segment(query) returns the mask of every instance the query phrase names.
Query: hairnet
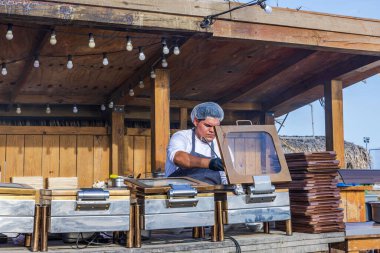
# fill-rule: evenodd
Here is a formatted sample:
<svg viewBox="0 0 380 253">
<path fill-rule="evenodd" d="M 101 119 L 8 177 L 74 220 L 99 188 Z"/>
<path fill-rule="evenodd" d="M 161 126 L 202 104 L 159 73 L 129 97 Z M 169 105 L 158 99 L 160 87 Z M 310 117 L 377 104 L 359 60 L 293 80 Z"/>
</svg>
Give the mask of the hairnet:
<svg viewBox="0 0 380 253">
<path fill-rule="evenodd" d="M 194 118 L 201 119 L 206 119 L 207 117 L 211 117 L 219 119 L 219 121 L 222 121 L 224 117 L 224 113 L 222 108 L 216 103 L 212 102 L 206 102 L 199 104 L 194 107 L 191 113 L 191 119 L 193 123 L 194 119 Z"/>
</svg>

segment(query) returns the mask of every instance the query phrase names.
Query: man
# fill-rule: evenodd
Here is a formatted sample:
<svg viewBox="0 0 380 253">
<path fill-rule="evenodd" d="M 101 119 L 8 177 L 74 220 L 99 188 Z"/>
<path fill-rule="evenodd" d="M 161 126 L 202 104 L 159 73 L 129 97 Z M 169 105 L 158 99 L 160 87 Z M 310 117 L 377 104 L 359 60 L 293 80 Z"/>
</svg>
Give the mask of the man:
<svg viewBox="0 0 380 253">
<path fill-rule="evenodd" d="M 218 126 L 224 117 L 224 113 L 222 109 L 218 104 L 211 102 L 207 102 L 196 105 L 191 112 L 191 118 L 194 128 L 177 132 L 171 137 L 167 150 L 167 158 L 165 166 L 165 176 L 170 177 L 190 177 L 213 185 L 222 184 L 227 184 L 227 180 L 225 175 L 223 162 L 220 158 L 220 152 L 215 137 L 214 126 Z"/>
</svg>

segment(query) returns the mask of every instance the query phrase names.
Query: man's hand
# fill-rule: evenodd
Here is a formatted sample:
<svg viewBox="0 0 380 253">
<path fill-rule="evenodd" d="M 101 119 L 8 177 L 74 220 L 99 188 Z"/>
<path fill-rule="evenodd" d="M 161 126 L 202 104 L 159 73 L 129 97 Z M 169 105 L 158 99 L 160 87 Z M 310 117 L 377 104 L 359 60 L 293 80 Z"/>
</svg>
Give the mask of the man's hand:
<svg viewBox="0 0 380 253">
<path fill-rule="evenodd" d="M 216 171 L 224 171 L 224 168 L 222 160 L 219 158 L 213 158 L 215 159 L 211 159 L 208 168 L 209 166 L 209 169 Z"/>
</svg>

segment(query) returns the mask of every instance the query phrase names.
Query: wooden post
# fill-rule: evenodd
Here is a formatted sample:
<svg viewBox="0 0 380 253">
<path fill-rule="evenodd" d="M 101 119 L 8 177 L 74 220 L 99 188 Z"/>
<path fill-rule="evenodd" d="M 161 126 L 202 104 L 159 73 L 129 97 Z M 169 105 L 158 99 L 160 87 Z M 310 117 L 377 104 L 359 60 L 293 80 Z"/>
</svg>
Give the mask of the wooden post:
<svg viewBox="0 0 380 253">
<path fill-rule="evenodd" d="M 113 111 L 112 112 L 112 147 L 111 151 L 112 157 L 111 162 L 112 174 L 123 175 L 124 175 L 123 167 L 124 149 L 124 117 L 125 115 L 124 106 L 115 106 Z"/>
<path fill-rule="evenodd" d="M 165 164 L 166 158 L 166 151 L 169 140 L 170 124 L 170 96 L 169 87 L 170 79 L 169 70 L 163 69 L 156 69 L 156 78 L 152 80 L 151 113 L 151 152 L 152 172 L 164 171 Z"/>
<path fill-rule="evenodd" d="M 188 113 L 187 108 L 180 108 L 180 129 L 187 129 L 187 127 Z"/>
<path fill-rule="evenodd" d="M 266 125 L 274 125 L 275 122 L 274 117 L 274 113 L 272 112 L 266 111 L 268 112 L 262 112 L 261 114 L 261 118 L 260 116 L 261 120 L 260 119 L 261 123 L 261 124 Z"/>
<path fill-rule="evenodd" d="M 331 82 L 325 83 L 324 87 L 325 103 L 325 122 L 326 144 L 326 151 L 335 151 L 337 154 L 337 158 L 340 162 L 339 166 L 343 168 L 345 167 L 344 148 L 344 140 L 343 117 L 343 104 L 342 85 L 342 81 L 338 80 L 332 80 Z"/>
</svg>

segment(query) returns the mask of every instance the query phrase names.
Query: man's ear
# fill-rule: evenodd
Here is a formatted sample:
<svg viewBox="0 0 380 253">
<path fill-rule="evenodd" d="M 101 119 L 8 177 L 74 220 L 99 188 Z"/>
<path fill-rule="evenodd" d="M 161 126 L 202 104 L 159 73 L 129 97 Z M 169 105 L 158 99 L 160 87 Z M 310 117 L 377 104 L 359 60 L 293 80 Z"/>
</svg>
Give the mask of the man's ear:
<svg viewBox="0 0 380 253">
<path fill-rule="evenodd" d="M 193 123 L 196 128 L 199 123 L 199 120 L 196 118 L 194 118 Z"/>
</svg>

